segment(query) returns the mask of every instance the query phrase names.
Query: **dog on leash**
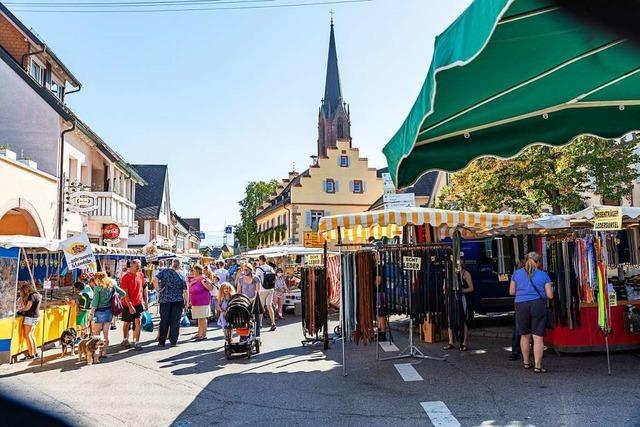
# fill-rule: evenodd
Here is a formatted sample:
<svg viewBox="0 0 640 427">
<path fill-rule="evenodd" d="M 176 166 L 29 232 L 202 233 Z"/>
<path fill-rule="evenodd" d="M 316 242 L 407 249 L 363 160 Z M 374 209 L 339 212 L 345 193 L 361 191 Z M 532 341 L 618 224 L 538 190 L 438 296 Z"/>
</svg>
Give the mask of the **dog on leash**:
<svg viewBox="0 0 640 427">
<path fill-rule="evenodd" d="M 71 355 L 75 355 L 75 347 L 77 335 L 76 329 L 72 328 L 68 328 L 62 332 L 60 339 L 60 344 L 62 349 L 62 353 L 60 357 L 64 357 L 67 353 L 67 349 L 71 349 Z"/>
<path fill-rule="evenodd" d="M 100 353 L 105 344 L 104 340 L 98 336 L 89 336 L 80 341 L 78 345 L 78 361 L 86 360 L 88 365 L 92 365 L 94 363 L 100 363 Z"/>
</svg>

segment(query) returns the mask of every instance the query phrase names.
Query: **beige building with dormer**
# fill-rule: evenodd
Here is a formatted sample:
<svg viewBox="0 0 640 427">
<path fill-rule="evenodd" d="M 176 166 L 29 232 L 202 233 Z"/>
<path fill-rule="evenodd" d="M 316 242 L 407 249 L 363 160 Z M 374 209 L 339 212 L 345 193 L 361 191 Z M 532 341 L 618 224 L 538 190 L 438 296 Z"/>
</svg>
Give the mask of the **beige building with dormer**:
<svg viewBox="0 0 640 427">
<path fill-rule="evenodd" d="M 308 169 L 300 173 L 292 172 L 280 182 L 275 193 L 263 204 L 257 215 L 258 239 L 258 247 L 265 247 L 284 244 L 304 245 L 304 233 L 317 230 L 319 219 L 327 215 L 353 213 L 367 210 L 383 193 L 382 179 L 378 175 L 375 168 L 370 168 L 367 158 L 361 156 L 358 148 L 353 147 L 351 136 L 349 106 L 344 101 L 342 97 L 334 33 L 333 21 L 331 27 L 325 93 L 319 112 L 317 154 Z"/>
</svg>

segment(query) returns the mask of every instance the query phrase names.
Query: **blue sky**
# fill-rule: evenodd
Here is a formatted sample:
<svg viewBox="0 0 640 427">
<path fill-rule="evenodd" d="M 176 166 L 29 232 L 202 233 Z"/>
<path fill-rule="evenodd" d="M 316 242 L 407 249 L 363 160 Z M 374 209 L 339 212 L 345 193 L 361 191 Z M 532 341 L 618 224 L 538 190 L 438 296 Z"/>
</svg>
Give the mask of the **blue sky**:
<svg viewBox="0 0 640 427">
<path fill-rule="evenodd" d="M 294 8 L 133 14 L 55 14 L 16 12 L 17 16 L 43 38 L 83 84 L 82 91 L 66 99 L 73 110 L 131 163 L 169 164 L 172 208 L 183 217 L 200 217 L 210 245 L 220 243 L 224 225 L 239 221 L 238 204 L 246 184 L 253 180 L 282 179 L 295 163 L 297 171 L 305 169 L 316 150 L 318 108 L 323 94 L 329 31 L 329 10 L 334 9 L 337 50 L 344 98 L 350 104 L 353 142 L 376 168 L 387 165 L 381 150 L 405 118 L 424 79 L 430 60 L 435 36 L 444 30 L 469 4 L 469 0 L 375 0 L 371 2 Z"/>
</svg>

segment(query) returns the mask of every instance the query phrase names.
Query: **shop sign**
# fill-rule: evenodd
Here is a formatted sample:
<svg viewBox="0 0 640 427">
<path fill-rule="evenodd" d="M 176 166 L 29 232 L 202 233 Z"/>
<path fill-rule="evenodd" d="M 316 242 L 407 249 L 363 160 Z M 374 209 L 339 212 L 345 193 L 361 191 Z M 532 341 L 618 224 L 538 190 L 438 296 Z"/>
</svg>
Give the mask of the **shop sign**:
<svg viewBox="0 0 640 427">
<path fill-rule="evenodd" d="M 311 254 L 306 256 L 307 264 L 307 266 L 311 267 L 315 267 L 322 266 L 323 264 L 323 255 L 321 254 Z"/>
<path fill-rule="evenodd" d="M 415 197 L 415 193 L 403 193 L 399 194 L 384 194 L 383 197 L 384 208 L 387 209 L 399 208 L 412 207 L 416 207 Z"/>
<path fill-rule="evenodd" d="M 594 216 L 594 231 L 614 231 L 622 229 L 622 207 L 608 207 L 606 208 L 593 208 Z"/>
<path fill-rule="evenodd" d="M 103 225 L 102 233 L 103 239 L 108 240 L 115 240 L 119 238 L 121 232 L 120 227 L 116 224 L 111 223 L 113 224 L 107 224 Z"/>
<path fill-rule="evenodd" d="M 394 194 L 396 193 L 396 189 L 392 179 L 390 173 L 384 173 L 382 174 L 383 186 L 383 190 L 384 194 Z"/>
<path fill-rule="evenodd" d="M 96 262 L 87 233 L 83 233 L 72 237 L 61 242 L 62 249 L 64 253 L 67 264 L 70 269 L 87 269 L 91 271 L 96 271 Z"/>
<path fill-rule="evenodd" d="M 318 232 L 308 231 L 310 232 L 304 232 L 303 239 L 303 244 L 305 248 L 322 248 L 324 245 L 324 241 Z"/>
<path fill-rule="evenodd" d="M 404 270 L 408 270 L 419 271 L 421 268 L 421 258 L 419 257 L 415 257 L 403 256 L 403 266 Z"/>
<path fill-rule="evenodd" d="M 77 191 L 69 194 L 69 209 L 71 212 L 82 213 L 86 213 L 94 211 L 98 208 L 97 201 L 97 196 L 91 192 L 85 191 Z"/>
</svg>

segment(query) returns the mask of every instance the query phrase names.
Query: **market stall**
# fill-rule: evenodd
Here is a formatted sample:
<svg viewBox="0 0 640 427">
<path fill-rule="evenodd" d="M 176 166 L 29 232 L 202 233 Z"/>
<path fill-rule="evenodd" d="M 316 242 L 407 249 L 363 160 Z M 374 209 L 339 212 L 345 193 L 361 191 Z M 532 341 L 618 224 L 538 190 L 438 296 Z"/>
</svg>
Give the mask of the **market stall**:
<svg viewBox="0 0 640 427">
<path fill-rule="evenodd" d="M 598 206 L 591 207 L 571 215 L 552 216 L 538 221 L 532 228 L 538 236 L 545 236 L 546 266 L 554 282 L 554 311 L 556 319 L 556 327 L 547 331 L 544 342 L 558 352 L 583 352 L 611 350 L 628 350 L 640 348 L 640 207 L 626 207 Z M 598 212 L 615 213 L 609 220 L 612 224 L 595 224 Z M 597 274 L 601 269 L 602 277 Z"/>
<path fill-rule="evenodd" d="M 64 264 L 59 241 L 28 236 L 0 236 L 0 353 L 1 361 L 14 361 L 17 356 L 26 350 L 26 343 L 21 334 L 23 317 L 15 315 L 19 308 L 17 304 L 18 286 L 25 281 L 32 281 L 44 297 L 42 308 L 40 312 L 41 320 L 37 325 L 34 333 L 37 347 L 58 340 L 63 330 L 71 326 L 75 318 L 75 308 L 66 300 L 65 286 L 66 264 Z"/>
<path fill-rule="evenodd" d="M 346 360 L 344 354 L 344 341 L 353 339 L 357 343 L 368 343 L 378 340 L 375 331 L 389 314 L 405 315 L 409 317 L 409 347 L 399 357 L 442 359 L 425 355 L 413 344 L 413 322 L 419 322 L 430 327 L 433 331 L 442 329 L 446 320 L 457 332 L 461 328 L 463 307 L 460 275 L 460 237 L 462 232 L 472 235 L 489 235 L 492 231 L 526 226 L 532 218 L 522 215 L 468 212 L 421 208 L 402 208 L 323 217 L 319 225 L 319 232 L 326 240 L 335 244 L 339 248 L 341 257 L 342 296 L 340 321 L 343 332 L 343 365 L 346 373 Z M 447 246 L 440 243 L 441 237 L 453 235 L 453 243 Z M 381 238 L 385 240 L 374 245 L 373 241 Z"/>
</svg>

